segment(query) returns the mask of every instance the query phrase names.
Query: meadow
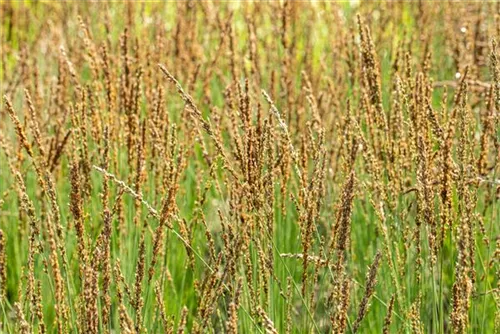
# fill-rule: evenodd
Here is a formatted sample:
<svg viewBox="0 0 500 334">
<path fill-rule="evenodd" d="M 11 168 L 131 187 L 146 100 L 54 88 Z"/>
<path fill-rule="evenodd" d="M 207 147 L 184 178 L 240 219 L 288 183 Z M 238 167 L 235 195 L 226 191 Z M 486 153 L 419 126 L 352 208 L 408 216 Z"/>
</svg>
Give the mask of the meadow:
<svg viewBox="0 0 500 334">
<path fill-rule="evenodd" d="M 189 1 L 175 2 L 1 1 L 0 135 L 0 333 L 500 333 L 500 2 L 300 1 Z"/>
</svg>

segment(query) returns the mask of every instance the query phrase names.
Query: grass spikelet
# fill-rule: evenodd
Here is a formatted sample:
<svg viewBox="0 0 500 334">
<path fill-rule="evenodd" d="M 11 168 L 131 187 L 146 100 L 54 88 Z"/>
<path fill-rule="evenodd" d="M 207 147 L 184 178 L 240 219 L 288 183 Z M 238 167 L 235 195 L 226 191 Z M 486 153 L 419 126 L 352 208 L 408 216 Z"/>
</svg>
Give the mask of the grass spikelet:
<svg viewBox="0 0 500 334">
<path fill-rule="evenodd" d="M 180 320 L 178 326 L 177 334 L 183 334 L 185 333 L 187 320 L 188 311 L 187 307 L 183 307 L 181 314 Z"/>
<path fill-rule="evenodd" d="M 5 95 L 3 97 L 9 116 L 14 124 L 17 136 L 19 140 L 21 145 L 23 146 L 30 157 L 33 157 L 34 155 L 31 144 L 29 142 L 27 136 L 21 123 L 14 110 L 11 102 L 8 97 Z"/>
<path fill-rule="evenodd" d="M 358 314 L 355 321 L 353 325 L 353 332 L 357 332 L 359 328 L 361 322 L 366 314 L 369 307 L 369 302 L 374 292 L 375 287 L 377 282 L 377 274 L 380 262 L 382 256 L 380 252 L 377 252 L 375 256 L 374 260 L 370 267 L 367 275 L 365 291 L 363 298 L 359 307 Z"/>
<path fill-rule="evenodd" d="M 273 322 L 261 307 L 258 310 L 259 315 L 262 317 L 263 321 L 263 325 L 266 333 L 269 334 L 277 334 L 278 332 L 274 326 L 274 324 Z"/>
<path fill-rule="evenodd" d="M 390 300 L 389 305 L 387 309 L 387 314 L 384 320 L 383 334 L 388 334 L 390 330 L 390 328 L 392 321 L 392 316 L 395 300 L 395 295 L 393 295 Z"/>
</svg>

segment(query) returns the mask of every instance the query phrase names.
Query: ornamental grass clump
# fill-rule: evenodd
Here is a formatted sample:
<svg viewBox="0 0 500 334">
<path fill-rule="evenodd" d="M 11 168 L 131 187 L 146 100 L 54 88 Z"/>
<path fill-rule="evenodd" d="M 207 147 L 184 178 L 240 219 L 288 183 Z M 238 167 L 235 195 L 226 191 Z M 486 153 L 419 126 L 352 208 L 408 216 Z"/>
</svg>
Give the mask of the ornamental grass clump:
<svg viewBox="0 0 500 334">
<path fill-rule="evenodd" d="M 500 331 L 500 227 L 500 64 L 499 60 L 500 6 L 493 2 L 301 2 L 285 0 L 265 3 L 216 1 L 48 3 L 7 1 L 2 3 L 0 149 L 0 333 L 492 333 Z"/>
</svg>

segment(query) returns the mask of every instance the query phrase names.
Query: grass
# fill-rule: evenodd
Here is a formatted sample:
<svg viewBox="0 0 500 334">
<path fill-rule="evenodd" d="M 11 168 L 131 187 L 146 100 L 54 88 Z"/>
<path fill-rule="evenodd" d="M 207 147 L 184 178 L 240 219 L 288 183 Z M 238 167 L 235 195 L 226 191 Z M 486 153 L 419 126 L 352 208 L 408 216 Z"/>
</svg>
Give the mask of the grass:
<svg viewBox="0 0 500 334">
<path fill-rule="evenodd" d="M 2 43 L 0 137 L 0 332 L 12 333 L 372 333 L 492 333 L 500 330 L 499 296 L 499 149 L 500 69 L 495 38 L 499 31 L 499 8 L 496 3 L 288 2 L 253 3 L 229 2 L 62 3 L 27 1 L 2 3 Z"/>
</svg>

